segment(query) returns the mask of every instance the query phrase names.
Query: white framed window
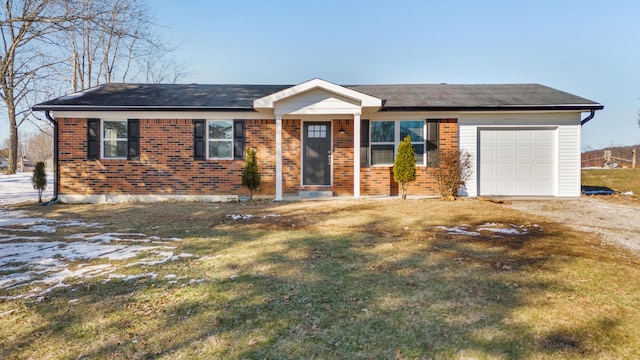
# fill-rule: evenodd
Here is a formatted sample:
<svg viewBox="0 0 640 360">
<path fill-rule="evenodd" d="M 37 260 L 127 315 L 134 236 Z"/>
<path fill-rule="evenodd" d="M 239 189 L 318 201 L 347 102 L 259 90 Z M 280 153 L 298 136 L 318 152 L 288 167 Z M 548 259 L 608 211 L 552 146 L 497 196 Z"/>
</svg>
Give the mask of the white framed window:
<svg viewBox="0 0 640 360">
<path fill-rule="evenodd" d="M 416 164 L 419 166 L 437 166 L 437 153 L 439 138 L 437 130 L 439 122 L 438 120 L 392 120 L 388 121 L 370 121 L 370 139 L 371 165 L 388 166 L 392 166 L 394 162 L 396 153 L 400 142 L 409 134 L 415 152 Z"/>
<path fill-rule="evenodd" d="M 393 165 L 396 151 L 396 121 L 372 121 L 370 133 L 371 139 L 371 165 Z"/>
<path fill-rule="evenodd" d="M 115 158 L 126 159 L 128 155 L 128 120 L 102 120 L 102 158 Z"/>
<path fill-rule="evenodd" d="M 207 159 L 234 159 L 234 120 L 209 120 L 207 123 Z"/>
</svg>

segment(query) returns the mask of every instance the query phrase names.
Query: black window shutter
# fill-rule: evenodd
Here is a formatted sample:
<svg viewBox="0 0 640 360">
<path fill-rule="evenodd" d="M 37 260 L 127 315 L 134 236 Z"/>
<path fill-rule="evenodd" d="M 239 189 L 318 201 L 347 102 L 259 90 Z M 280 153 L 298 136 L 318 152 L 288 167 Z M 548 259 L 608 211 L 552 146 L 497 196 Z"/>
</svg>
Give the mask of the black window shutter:
<svg viewBox="0 0 640 360">
<path fill-rule="evenodd" d="M 140 142 L 139 139 L 139 119 L 128 119 L 128 149 L 127 158 L 131 160 L 134 159 L 139 159 L 139 146 Z"/>
<path fill-rule="evenodd" d="M 205 120 L 201 119 L 193 119 L 194 129 L 194 160 L 205 160 Z"/>
<path fill-rule="evenodd" d="M 234 120 L 233 140 L 234 152 L 234 159 L 239 160 L 244 159 L 245 135 L 245 120 Z"/>
<path fill-rule="evenodd" d="M 439 128 L 440 120 L 427 120 L 427 142 L 426 146 L 427 158 L 427 167 L 435 167 L 439 166 Z"/>
<path fill-rule="evenodd" d="M 87 160 L 96 160 L 100 158 L 100 119 L 91 118 L 87 120 Z"/>
<path fill-rule="evenodd" d="M 361 120 L 361 126 L 360 149 L 360 167 L 369 167 L 369 158 L 370 124 L 369 120 Z"/>
</svg>

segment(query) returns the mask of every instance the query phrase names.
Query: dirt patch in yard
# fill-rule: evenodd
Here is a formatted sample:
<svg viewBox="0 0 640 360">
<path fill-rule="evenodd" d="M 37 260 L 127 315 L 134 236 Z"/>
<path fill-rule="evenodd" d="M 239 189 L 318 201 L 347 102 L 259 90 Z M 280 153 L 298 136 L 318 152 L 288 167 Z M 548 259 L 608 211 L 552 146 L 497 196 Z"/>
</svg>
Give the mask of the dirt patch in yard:
<svg viewBox="0 0 640 360">
<path fill-rule="evenodd" d="M 620 245 L 631 250 L 636 254 L 640 256 L 640 204 L 635 197 L 612 197 L 594 196 L 567 200 L 522 200 L 510 202 L 509 206 L 524 212 L 545 217 L 552 221 L 561 223 L 577 230 L 596 234 L 602 238 L 604 243 Z"/>
</svg>

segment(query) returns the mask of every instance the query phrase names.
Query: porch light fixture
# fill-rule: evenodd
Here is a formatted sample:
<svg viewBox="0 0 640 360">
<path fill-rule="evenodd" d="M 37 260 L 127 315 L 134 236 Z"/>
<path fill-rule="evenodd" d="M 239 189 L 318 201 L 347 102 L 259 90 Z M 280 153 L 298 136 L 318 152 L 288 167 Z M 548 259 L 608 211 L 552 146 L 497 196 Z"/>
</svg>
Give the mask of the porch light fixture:
<svg viewBox="0 0 640 360">
<path fill-rule="evenodd" d="M 339 134 L 344 135 L 348 134 L 347 133 L 347 131 L 343 128 L 342 124 L 341 127 L 339 131 Z"/>
</svg>

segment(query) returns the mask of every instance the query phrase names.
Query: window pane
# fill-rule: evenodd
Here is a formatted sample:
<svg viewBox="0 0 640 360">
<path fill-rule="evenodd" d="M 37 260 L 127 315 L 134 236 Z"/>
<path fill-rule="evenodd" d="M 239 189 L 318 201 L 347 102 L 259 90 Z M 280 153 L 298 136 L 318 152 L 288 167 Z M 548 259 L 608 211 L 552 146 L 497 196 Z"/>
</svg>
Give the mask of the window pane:
<svg viewBox="0 0 640 360">
<path fill-rule="evenodd" d="M 394 129 L 395 125 L 394 121 L 371 121 L 371 142 L 394 142 Z"/>
<path fill-rule="evenodd" d="M 412 143 L 420 143 L 418 142 L 424 143 L 424 121 L 400 121 L 400 140 L 403 140 L 407 135 L 411 135 L 410 136 Z"/>
<path fill-rule="evenodd" d="M 392 165 L 394 162 L 394 145 L 371 145 L 371 161 L 372 165 Z"/>
<path fill-rule="evenodd" d="M 107 158 L 127 157 L 127 141 L 119 140 L 121 141 L 111 140 L 104 140 L 104 157 Z"/>
<path fill-rule="evenodd" d="M 326 138 L 327 136 L 327 126 L 325 125 L 309 125 L 308 128 L 308 135 L 307 133 L 308 138 Z"/>
<path fill-rule="evenodd" d="M 424 153 L 425 145 L 423 144 L 411 144 L 414 148 L 415 152 L 414 151 L 414 156 L 416 160 L 416 164 L 419 165 L 424 165 Z"/>
<path fill-rule="evenodd" d="M 209 133 L 209 139 L 232 139 L 233 131 L 233 121 L 211 121 L 208 123 Z"/>
<path fill-rule="evenodd" d="M 107 139 L 127 138 L 127 120 L 123 121 L 103 121 L 104 127 L 104 138 Z"/>
<path fill-rule="evenodd" d="M 209 158 L 225 158 L 227 159 L 232 158 L 232 141 L 209 141 Z"/>
</svg>

